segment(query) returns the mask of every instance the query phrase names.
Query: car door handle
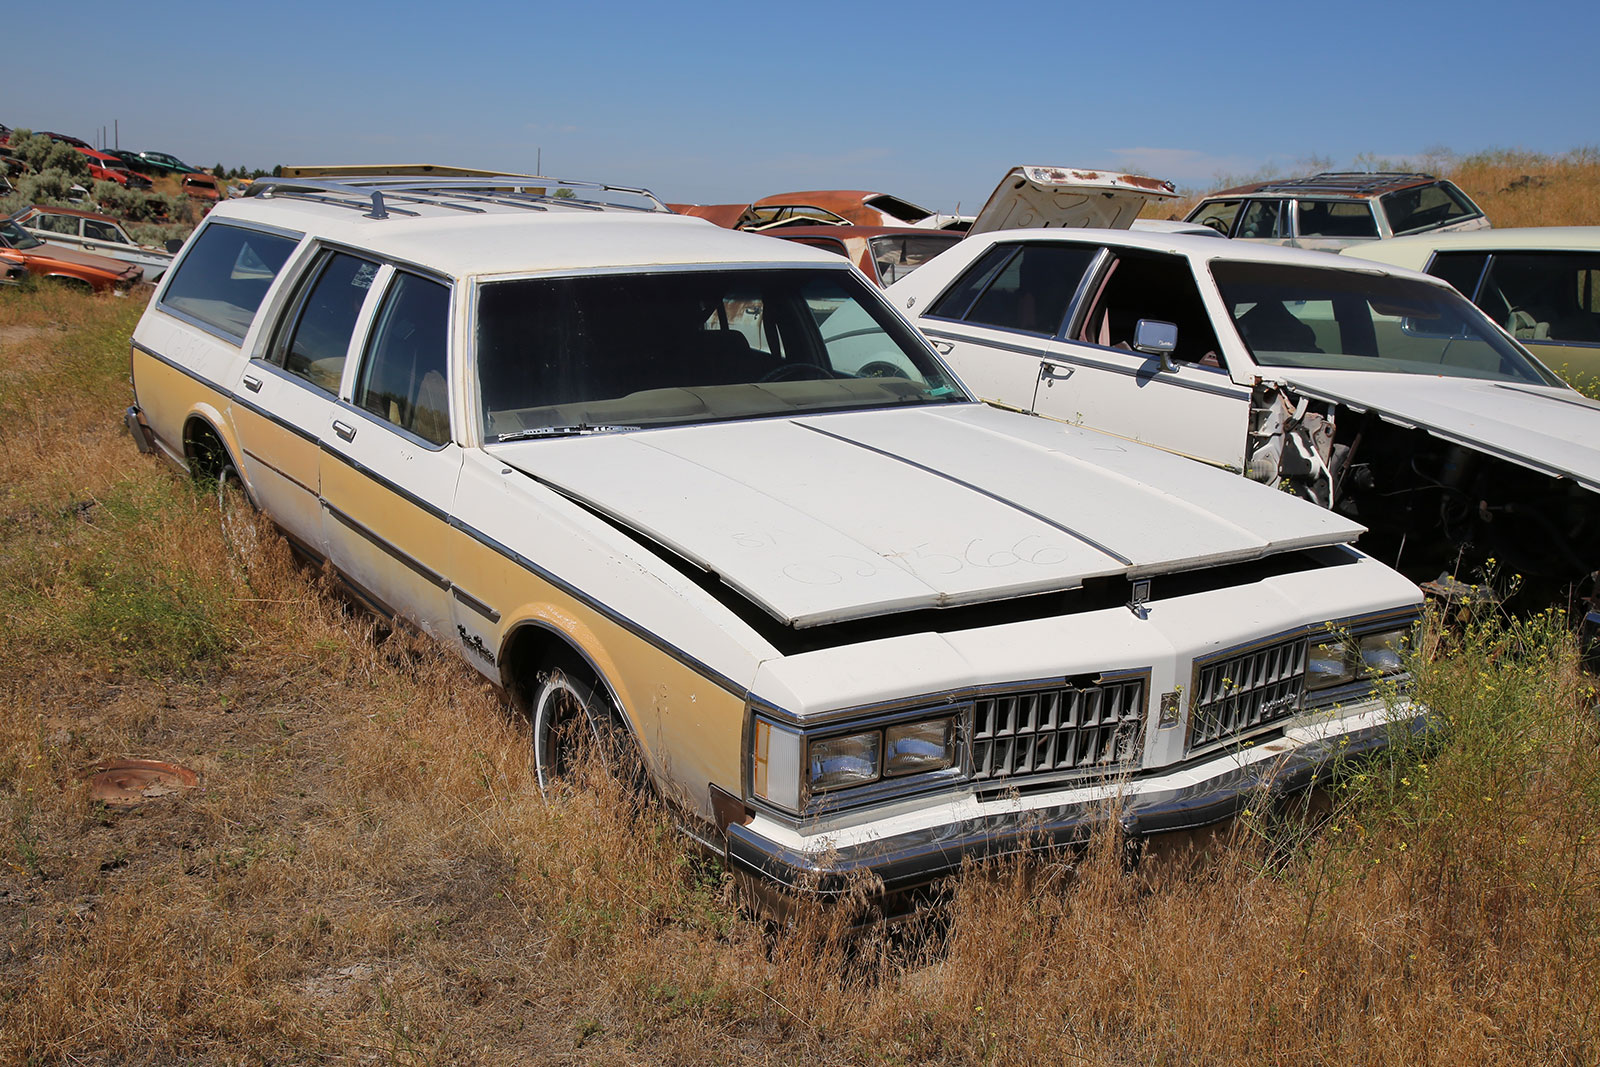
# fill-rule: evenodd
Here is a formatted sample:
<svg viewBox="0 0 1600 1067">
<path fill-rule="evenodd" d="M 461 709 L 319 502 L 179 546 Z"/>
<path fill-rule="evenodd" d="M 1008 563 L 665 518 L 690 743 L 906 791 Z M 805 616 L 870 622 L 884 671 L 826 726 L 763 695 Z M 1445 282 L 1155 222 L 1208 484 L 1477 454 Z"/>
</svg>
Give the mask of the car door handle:
<svg viewBox="0 0 1600 1067">
<path fill-rule="evenodd" d="M 1069 379 L 1075 371 L 1075 367 L 1048 363 L 1042 363 L 1040 373 L 1042 379 L 1052 381 Z"/>
<path fill-rule="evenodd" d="M 249 375 L 243 376 L 243 383 L 248 390 L 252 392 L 259 392 L 263 384 L 263 379 Z"/>
<path fill-rule="evenodd" d="M 336 420 L 331 424 L 338 437 L 347 442 L 352 441 L 357 432 L 355 427 L 341 421 Z"/>
<path fill-rule="evenodd" d="M 931 343 L 935 350 L 941 355 L 947 355 L 952 351 L 954 346 L 951 342 L 939 340 L 932 340 Z"/>
</svg>

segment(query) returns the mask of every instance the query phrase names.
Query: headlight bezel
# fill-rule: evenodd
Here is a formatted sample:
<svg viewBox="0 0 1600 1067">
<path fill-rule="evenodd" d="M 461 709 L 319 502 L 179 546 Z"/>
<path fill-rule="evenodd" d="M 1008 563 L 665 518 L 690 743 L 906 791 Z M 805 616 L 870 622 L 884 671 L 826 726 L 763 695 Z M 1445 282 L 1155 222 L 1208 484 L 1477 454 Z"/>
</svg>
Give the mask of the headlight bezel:
<svg viewBox="0 0 1600 1067">
<path fill-rule="evenodd" d="M 912 796 L 943 789 L 970 776 L 971 703 L 965 700 L 922 706 L 820 724 L 808 730 L 801 725 L 783 721 L 758 709 L 752 709 L 753 738 L 748 750 L 750 765 L 747 796 L 755 803 L 793 817 L 805 817 L 825 811 L 859 807 L 905 796 Z M 832 781 L 817 787 L 813 778 L 813 753 L 818 750 L 847 751 L 850 739 L 875 737 L 874 774 L 859 780 Z M 891 768 L 887 739 L 892 731 L 908 732 L 917 726 L 945 722 L 946 758 L 923 766 Z M 797 788 L 785 795 L 782 784 L 761 775 L 777 769 L 770 761 L 762 764 L 761 737 L 798 743 Z"/>
</svg>

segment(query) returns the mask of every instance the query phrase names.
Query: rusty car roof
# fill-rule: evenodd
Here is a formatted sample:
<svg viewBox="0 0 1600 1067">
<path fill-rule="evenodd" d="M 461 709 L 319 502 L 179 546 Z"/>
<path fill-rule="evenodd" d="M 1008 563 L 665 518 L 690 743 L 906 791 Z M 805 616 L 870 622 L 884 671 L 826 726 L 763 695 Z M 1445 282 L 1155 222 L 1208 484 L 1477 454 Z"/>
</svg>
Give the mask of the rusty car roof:
<svg viewBox="0 0 1600 1067">
<path fill-rule="evenodd" d="M 1324 172 L 1315 175 L 1297 178 L 1273 180 L 1236 186 L 1208 194 L 1206 200 L 1232 195 L 1247 195 L 1257 193 L 1327 194 L 1356 198 L 1368 198 L 1441 180 L 1434 175 L 1417 172 Z"/>
</svg>

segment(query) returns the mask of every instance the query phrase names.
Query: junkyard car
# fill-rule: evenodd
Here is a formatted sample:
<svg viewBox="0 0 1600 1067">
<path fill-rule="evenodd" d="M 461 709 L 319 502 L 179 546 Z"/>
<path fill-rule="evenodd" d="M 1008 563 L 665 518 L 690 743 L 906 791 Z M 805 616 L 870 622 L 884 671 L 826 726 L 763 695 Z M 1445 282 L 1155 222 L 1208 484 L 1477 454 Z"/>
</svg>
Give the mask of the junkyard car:
<svg viewBox="0 0 1600 1067">
<path fill-rule="evenodd" d="M 1250 184 L 1210 194 L 1191 211 L 1186 221 L 1202 223 L 1236 239 L 1328 250 L 1424 231 L 1485 229 L 1490 225 L 1482 210 L 1453 183 L 1428 174 L 1392 172 L 1326 172 L 1309 177 Z"/>
<path fill-rule="evenodd" d="M 87 158 L 90 174 L 95 180 L 110 181 L 132 189 L 148 189 L 153 186 L 149 179 L 132 171 L 125 162 L 118 157 L 91 149 L 79 148 L 79 152 Z"/>
<path fill-rule="evenodd" d="M 583 717 L 625 737 L 694 835 L 741 870 L 790 883 L 864 870 L 895 890 L 947 872 L 968 854 L 1012 851 L 1116 817 L 1134 834 L 1200 824 L 1231 814 L 1261 784 L 1291 785 L 1338 756 L 1382 744 L 1393 725 L 1413 721 L 1399 647 L 1421 605 L 1417 588 L 1351 546 L 1355 522 L 1255 484 L 1114 438 L 977 404 L 904 318 L 839 257 L 667 213 L 639 190 L 643 210 L 607 206 L 630 192 L 603 186 L 556 198 L 550 179 L 509 176 L 256 181 L 252 195 L 219 205 L 192 236 L 134 332 L 131 428 L 140 444 L 201 475 L 237 469 L 250 496 L 307 556 L 328 561 L 356 596 L 442 639 L 529 713 L 540 782 L 562 767 L 562 720 Z M 876 367 L 844 371 L 870 349 Z"/>
<path fill-rule="evenodd" d="M 80 249 L 105 257 L 139 265 L 143 281 L 158 281 L 173 259 L 171 252 L 139 244 L 128 235 L 118 220 L 102 214 L 74 209 L 50 206 L 44 207 L 35 206 L 18 217 L 21 225 L 49 244 Z"/>
<path fill-rule="evenodd" d="M 770 236 L 821 249 L 846 258 L 882 288 L 904 277 L 961 239 L 963 235 L 957 232 L 907 227 L 840 226 L 794 226 L 762 231 Z"/>
<path fill-rule="evenodd" d="M 192 199 L 207 207 L 225 198 L 224 187 L 217 177 L 202 173 L 189 173 L 182 176 L 180 180 L 181 191 Z"/>
<path fill-rule="evenodd" d="M 48 245 L 18 223 L 24 212 L 19 212 L 0 221 L 0 258 L 22 266 L 33 276 L 103 292 L 125 293 L 140 280 L 143 271 L 139 266 L 78 250 Z"/>
<path fill-rule="evenodd" d="M 1572 391 L 1442 280 L 1345 256 L 1188 236 L 1118 231 L 1034 231 L 970 237 L 885 293 L 908 312 L 977 393 L 1001 404 L 1133 438 L 1289 488 L 1358 519 L 1371 530 L 1362 543 L 1372 553 L 1426 579 L 1492 556 L 1511 572 L 1592 591 L 1600 561 L 1600 406 Z"/>
<path fill-rule="evenodd" d="M 146 173 L 159 174 L 192 174 L 199 173 L 198 169 L 167 153 L 147 150 L 137 154 L 143 160 Z"/>
<path fill-rule="evenodd" d="M 1450 282 L 1551 368 L 1582 387 L 1600 386 L 1600 227 L 1534 227 L 1414 236 L 1354 247 L 1348 254 L 1423 271 Z"/>
<path fill-rule="evenodd" d="M 939 229 L 949 219 L 934 212 L 891 194 L 862 190 L 811 190 L 769 195 L 750 204 L 751 219 L 742 228 L 761 228 L 774 224 L 849 224 L 871 226 L 916 226 Z"/>
</svg>

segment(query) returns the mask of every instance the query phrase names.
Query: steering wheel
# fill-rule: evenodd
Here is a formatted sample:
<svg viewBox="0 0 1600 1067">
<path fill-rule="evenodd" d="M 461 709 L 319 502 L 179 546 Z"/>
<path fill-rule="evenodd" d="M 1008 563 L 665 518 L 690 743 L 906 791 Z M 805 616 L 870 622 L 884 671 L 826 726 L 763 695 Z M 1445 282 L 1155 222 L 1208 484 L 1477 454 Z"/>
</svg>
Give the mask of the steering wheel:
<svg viewBox="0 0 1600 1067">
<path fill-rule="evenodd" d="M 815 364 L 803 362 L 792 362 L 781 365 L 758 379 L 760 383 L 796 380 L 832 379 L 834 375 L 827 369 Z"/>
<path fill-rule="evenodd" d="M 1201 224 L 1209 227 L 1226 236 L 1227 232 L 1227 226 L 1225 221 L 1219 216 L 1211 216 L 1201 220 Z"/>
</svg>

